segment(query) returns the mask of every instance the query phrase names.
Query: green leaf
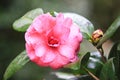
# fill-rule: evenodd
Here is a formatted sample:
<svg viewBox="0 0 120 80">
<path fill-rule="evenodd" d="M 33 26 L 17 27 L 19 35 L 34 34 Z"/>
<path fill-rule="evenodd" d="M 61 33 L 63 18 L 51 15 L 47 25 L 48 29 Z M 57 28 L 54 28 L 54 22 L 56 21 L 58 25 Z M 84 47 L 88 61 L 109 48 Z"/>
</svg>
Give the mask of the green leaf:
<svg viewBox="0 0 120 80">
<path fill-rule="evenodd" d="M 120 50 L 120 41 L 118 45 L 118 50 Z"/>
<path fill-rule="evenodd" d="M 118 42 L 114 44 L 109 54 L 108 58 L 110 58 L 114 57 L 113 63 L 114 63 L 116 75 L 118 78 L 119 79 L 120 79 L 120 75 L 119 77 L 120 71 L 120 52 L 119 47 L 120 43 Z"/>
<path fill-rule="evenodd" d="M 79 55 L 83 55 L 87 53 L 88 52 L 92 52 L 96 51 L 95 45 L 94 47 L 91 42 L 85 39 L 83 39 L 82 43 L 80 45 L 80 52 L 81 54 Z"/>
<path fill-rule="evenodd" d="M 26 18 L 27 17 L 23 17 L 19 19 L 14 22 L 13 26 L 15 30 L 20 31 L 26 31 L 28 27 L 29 27 L 32 22 L 32 19 Z"/>
<path fill-rule="evenodd" d="M 73 78 L 77 77 L 76 76 L 70 73 L 60 72 L 53 72 L 51 73 L 55 75 L 60 79 L 68 80 L 72 78 Z"/>
<path fill-rule="evenodd" d="M 112 24 L 107 30 L 97 45 L 97 47 L 99 47 L 107 40 L 111 37 L 113 36 L 113 35 L 120 26 L 120 15 Z"/>
<path fill-rule="evenodd" d="M 52 74 L 57 76 L 60 80 L 62 79 L 63 80 L 93 80 L 93 78 L 91 76 L 87 75 L 78 75 L 80 76 L 69 73 L 61 72 L 52 72 Z M 57 78 L 56 80 L 58 80 Z"/>
<path fill-rule="evenodd" d="M 104 64 L 100 74 L 100 80 L 116 80 L 115 71 L 113 63 L 113 58 L 110 59 Z"/>
<path fill-rule="evenodd" d="M 41 8 L 37 8 L 37 9 L 32 10 L 28 12 L 23 16 L 19 19 L 14 22 L 13 24 L 13 28 L 18 31 L 25 32 L 32 22 L 34 18 L 42 14 L 43 14 L 43 10 Z"/>
<path fill-rule="evenodd" d="M 118 53 L 120 50 L 118 50 L 119 46 L 120 43 L 118 42 L 116 42 L 111 49 L 109 54 L 108 59 L 113 57 L 116 58 L 118 57 L 119 58 L 120 54 L 119 56 L 120 53 Z"/>
<path fill-rule="evenodd" d="M 91 39 L 92 34 L 94 30 L 94 26 L 93 25 L 89 20 L 82 16 L 74 13 L 64 13 L 65 18 L 66 17 L 68 17 L 72 18 L 73 22 L 74 20 L 74 24 L 75 22 L 78 26 L 79 24 L 80 30 L 82 33 L 84 38 L 88 40 Z"/>
<path fill-rule="evenodd" d="M 9 78 L 16 72 L 20 69 L 27 63 L 29 62 L 29 59 L 26 53 L 26 51 L 21 52 L 11 63 L 10 63 L 5 72 L 4 76 L 4 80 L 7 80 Z"/>
<path fill-rule="evenodd" d="M 41 8 L 37 8 L 37 9 L 32 10 L 26 13 L 23 17 L 29 18 L 33 20 L 33 19 L 42 14 L 43 14 L 43 10 Z"/>
<path fill-rule="evenodd" d="M 86 66 L 88 62 L 90 56 L 90 52 L 87 53 L 82 57 L 81 62 L 81 66 Z"/>
<path fill-rule="evenodd" d="M 80 69 L 80 60 L 77 61 L 66 65 L 65 64 L 64 68 L 69 68 L 73 70 L 77 70 Z"/>
<path fill-rule="evenodd" d="M 101 70 L 103 65 L 101 58 L 101 56 L 99 52 L 97 51 L 92 52 L 90 54 L 90 58 L 88 62 L 87 67 L 91 72 L 97 76 L 99 76 Z"/>
<path fill-rule="evenodd" d="M 84 55 L 82 55 L 80 56 L 78 61 L 68 64 L 65 66 L 63 67 L 68 68 L 69 68 L 73 70 L 77 70 L 80 69 L 81 65 L 84 66 L 86 65 L 88 60 L 89 60 L 90 54 L 89 52 Z"/>
</svg>

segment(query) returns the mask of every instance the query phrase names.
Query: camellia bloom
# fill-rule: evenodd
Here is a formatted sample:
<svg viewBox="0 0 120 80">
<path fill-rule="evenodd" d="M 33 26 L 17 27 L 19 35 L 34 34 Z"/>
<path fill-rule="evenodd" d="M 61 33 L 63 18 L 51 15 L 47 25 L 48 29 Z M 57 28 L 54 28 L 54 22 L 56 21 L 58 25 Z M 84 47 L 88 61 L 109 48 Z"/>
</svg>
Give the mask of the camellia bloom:
<svg viewBox="0 0 120 80">
<path fill-rule="evenodd" d="M 69 63 L 76 61 L 78 59 L 77 55 L 80 47 L 80 44 L 82 40 L 82 35 L 79 28 L 76 24 L 73 23 L 71 18 L 65 18 L 62 13 L 59 14 L 55 17 L 51 16 L 48 12 L 47 14 L 43 14 L 37 17 L 33 20 L 33 22 L 27 30 L 25 34 L 26 46 L 26 50 L 31 61 L 32 61 L 36 63 L 41 66 L 49 66 L 54 69 L 56 69 L 60 68 Z"/>
</svg>

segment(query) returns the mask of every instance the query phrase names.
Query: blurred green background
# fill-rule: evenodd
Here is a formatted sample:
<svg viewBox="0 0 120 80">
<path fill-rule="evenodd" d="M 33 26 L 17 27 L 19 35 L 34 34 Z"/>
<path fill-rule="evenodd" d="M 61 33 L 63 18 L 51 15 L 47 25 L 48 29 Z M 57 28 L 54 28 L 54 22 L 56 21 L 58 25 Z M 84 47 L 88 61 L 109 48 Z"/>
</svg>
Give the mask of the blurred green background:
<svg viewBox="0 0 120 80">
<path fill-rule="evenodd" d="M 111 24 L 120 14 L 120 0 L 0 0 L 0 80 L 2 79 L 3 74 L 5 70 L 8 65 L 12 60 L 14 58 L 25 48 L 24 43 L 25 43 L 24 38 L 24 33 L 18 32 L 13 30 L 12 28 L 12 24 L 14 21 L 22 16 L 28 11 L 39 7 L 43 9 L 45 11 L 43 12 L 54 11 L 52 10 L 59 12 L 72 12 L 77 13 L 89 19 L 94 25 L 96 29 L 99 28 L 101 28 L 104 32 Z M 23 68 L 8 80 L 42 80 L 42 79 L 45 75 L 47 79 L 48 75 L 52 71 L 48 68 L 40 68 L 35 64 L 30 62 Z M 112 41 L 116 41 L 120 39 L 120 36 L 119 29 L 112 39 Z M 55 80 L 54 77 L 49 79 L 47 80 Z M 46 73 L 46 71 L 49 71 L 49 73 Z"/>
</svg>

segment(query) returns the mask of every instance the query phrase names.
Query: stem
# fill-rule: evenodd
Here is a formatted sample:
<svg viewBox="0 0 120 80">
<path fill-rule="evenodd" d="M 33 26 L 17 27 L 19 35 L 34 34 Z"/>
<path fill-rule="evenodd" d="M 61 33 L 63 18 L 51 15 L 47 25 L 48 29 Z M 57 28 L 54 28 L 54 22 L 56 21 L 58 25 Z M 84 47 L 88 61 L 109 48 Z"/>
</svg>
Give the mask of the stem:
<svg viewBox="0 0 120 80">
<path fill-rule="evenodd" d="M 113 36 L 116 31 L 120 26 L 120 16 L 118 16 L 118 17 L 112 24 L 105 33 L 104 35 L 97 45 L 97 47 L 99 47 L 106 41 L 111 37 Z"/>
<path fill-rule="evenodd" d="M 96 49 L 99 51 L 102 58 L 103 62 L 106 62 L 106 57 L 105 59 L 103 48 L 101 47 Z"/>
<path fill-rule="evenodd" d="M 97 77 L 87 69 L 85 68 L 84 68 L 86 72 L 87 70 L 88 74 L 96 80 L 101 80 Z"/>
</svg>

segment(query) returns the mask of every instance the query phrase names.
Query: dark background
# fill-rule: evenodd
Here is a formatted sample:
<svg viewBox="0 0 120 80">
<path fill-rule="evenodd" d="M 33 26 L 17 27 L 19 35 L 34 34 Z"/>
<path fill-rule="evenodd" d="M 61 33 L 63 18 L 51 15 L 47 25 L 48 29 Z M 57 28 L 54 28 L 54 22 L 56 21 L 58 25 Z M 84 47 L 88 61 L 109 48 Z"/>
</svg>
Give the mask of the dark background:
<svg viewBox="0 0 120 80">
<path fill-rule="evenodd" d="M 24 38 L 24 33 L 18 32 L 13 30 L 12 25 L 13 22 L 17 19 L 24 15 L 27 11 L 40 7 L 41 8 L 46 12 L 54 10 L 54 11 L 61 12 L 74 12 L 79 14 L 89 19 L 94 25 L 96 29 L 99 28 L 100 28 L 105 32 L 106 30 L 111 24 L 120 14 L 120 0 L 0 0 L 0 80 L 2 79 L 3 74 L 5 70 L 8 65 L 12 60 L 14 58 L 25 48 L 24 43 L 25 43 Z M 48 76 L 46 72 L 47 71 L 51 72 L 52 71 L 48 68 L 49 69 L 44 68 L 40 68 L 36 65 L 35 64 L 30 62 L 22 69 L 19 71 L 13 76 L 8 80 L 42 80 L 40 79 L 44 76 L 42 75 Z M 119 30 L 120 30 L 119 28 L 115 35 L 110 39 L 114 42 L 120 40 L 120 34 Z M 51 80 L 53 80 L 52 77 Z"/>
</svg>

